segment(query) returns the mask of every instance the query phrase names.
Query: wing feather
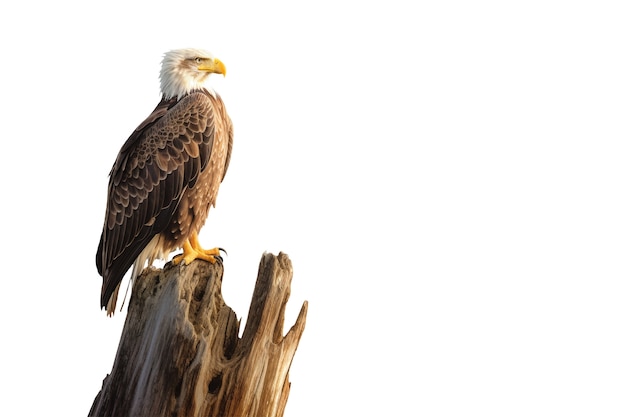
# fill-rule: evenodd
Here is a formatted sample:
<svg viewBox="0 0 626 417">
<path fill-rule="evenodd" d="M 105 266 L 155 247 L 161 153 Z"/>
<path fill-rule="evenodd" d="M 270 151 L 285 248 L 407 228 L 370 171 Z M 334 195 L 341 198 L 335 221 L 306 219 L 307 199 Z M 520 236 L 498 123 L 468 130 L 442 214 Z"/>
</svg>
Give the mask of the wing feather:
<svg viewBox="0 0 626 417">
<path fill-rule="evenodd" d="M 214 109 L 211 101 L 202 91 L 188 95 L 178 102 L 174 100 L 162 101 L 152 113 L 129 138 L 120 151 L 110 174 L 105 222 L 95 262 L 103 278 L 103 289 L 101 303 L 103 307 L 127 271 L 147 244 L 170 223 L 181 195 L 186 188 L 193 185 L 210 158 L 214 132 Z"/>
</svg>

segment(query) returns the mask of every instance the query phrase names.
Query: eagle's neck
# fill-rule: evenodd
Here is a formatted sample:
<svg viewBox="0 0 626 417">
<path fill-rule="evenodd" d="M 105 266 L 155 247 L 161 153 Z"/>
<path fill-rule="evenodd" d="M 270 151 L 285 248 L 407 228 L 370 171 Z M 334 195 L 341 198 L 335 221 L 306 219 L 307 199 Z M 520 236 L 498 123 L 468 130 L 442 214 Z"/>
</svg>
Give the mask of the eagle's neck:
<svg viewBox="0 0 626 417">
<path fill-rule="evenodd" d="M 163 94 L 160 101 L 159 106 L 163 106 L 169 109 L 170 108 L 177 104 L 181 100 L 188 96 L 187 95 L 200 92 L 205 94 L 210 95 L 215 98 L 218 96 L 216 92 L 212 90 L 205 87 L 200 88 L 192 90 L 188 93 L 186 93 L 179 97 L 180 96 L 167 97 Z"/>
<path fill-rule="evenodd" d="M 204 73 L 194 77 L 187 74 L 177 67 L 164 67 L 161 72 L 160 80 L 161 82 L 161 91 L 165 99 L 177 98 L 179 100 L 185 96 L 195 91 L 199 91 L 203 90 L 208 91 L 211 95 L 215 95 L 213 91 L 205 85 L 206 80 L 208 79 L 209 73 Z"/>
</svg>

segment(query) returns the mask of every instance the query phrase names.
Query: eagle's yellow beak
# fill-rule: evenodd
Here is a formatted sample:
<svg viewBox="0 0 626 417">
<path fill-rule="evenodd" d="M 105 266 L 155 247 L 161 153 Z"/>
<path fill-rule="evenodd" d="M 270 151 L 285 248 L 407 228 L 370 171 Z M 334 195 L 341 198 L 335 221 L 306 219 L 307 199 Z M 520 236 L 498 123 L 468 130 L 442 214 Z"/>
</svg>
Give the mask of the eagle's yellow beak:
<svg viewBox="0 0 626 417">
<path fill-rule="evenodd" d="M 226 68 L 222 61 L 216 58 L 214 59 L 204 59 L 198 66 L 198 70 L 205 71 L 213 73 L 221 74 L 225 76 L 226 74 Z"/>
</svg>

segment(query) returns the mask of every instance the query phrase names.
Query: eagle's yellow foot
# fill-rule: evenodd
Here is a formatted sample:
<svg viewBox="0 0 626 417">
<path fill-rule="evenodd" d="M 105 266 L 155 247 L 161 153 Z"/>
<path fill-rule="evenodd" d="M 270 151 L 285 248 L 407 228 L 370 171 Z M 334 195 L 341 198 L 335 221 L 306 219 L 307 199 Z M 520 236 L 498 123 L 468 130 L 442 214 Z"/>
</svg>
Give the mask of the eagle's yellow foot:
<svg viewBox="0 0 626 417">
<path fill-rule="evenodd" d="M 213 264 L 216 262 L 222 262 L 221 251 L 226 251 L 220 248 L 204 249 L 200 247 L 197 234 L 194 233 L 183 245 L 183 253 L 175 256 L 172 260 L 173 265 L 179 265 L 183 260 L 185 264 L 188 265 L 196 259 L 201 259 L 209 262 Z"/>
</svg>

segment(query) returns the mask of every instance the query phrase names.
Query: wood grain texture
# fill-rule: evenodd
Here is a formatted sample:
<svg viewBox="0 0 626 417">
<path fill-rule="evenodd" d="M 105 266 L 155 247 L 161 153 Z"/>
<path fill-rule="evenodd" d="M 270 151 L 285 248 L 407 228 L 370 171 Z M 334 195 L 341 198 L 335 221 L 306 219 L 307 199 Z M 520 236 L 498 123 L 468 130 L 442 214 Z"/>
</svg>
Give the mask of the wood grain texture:
<svg viewBox="0 0 626 417">
<path fill-rule="evenodd" d="M 197 260 L 186 266 L 173 266 L 169 264 L 162 270 L 147 270 L 135 281 L 126 320 L 111 373 L 104 379 L 102 389 L 95 399 L 89 414 L 93 416 L 283 416 L 290 389 L 289 370 L 305 326 L 308 303 L 304 302 L 295 323 L 283 337 L 284 312 L 289 296 L 293 270 L 288 256 L 282 253 L 277 256 L 265 253 L 262 257 L 246 325 L 242 336 L 238 337 L 240 321 L 233 310 L 225 304 L 221 292 L 223 266 Z"/>
</svg>

